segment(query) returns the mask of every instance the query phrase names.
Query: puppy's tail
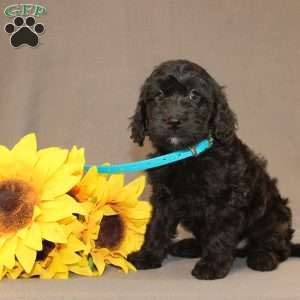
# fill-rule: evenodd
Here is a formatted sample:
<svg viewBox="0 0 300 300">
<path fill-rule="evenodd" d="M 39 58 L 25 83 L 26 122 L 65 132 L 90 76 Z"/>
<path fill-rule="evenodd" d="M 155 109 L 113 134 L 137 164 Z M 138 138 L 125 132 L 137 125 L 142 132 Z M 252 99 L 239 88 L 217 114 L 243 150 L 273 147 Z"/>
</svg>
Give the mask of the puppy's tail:
<svg viewBox="0 0 300 300">
<path fill-rule="evenodd" d="M 300 257 L 300 244 L 295 244 L 291 243 L 291 255 L 289 256 L 294 257 Z"/>
</svg>

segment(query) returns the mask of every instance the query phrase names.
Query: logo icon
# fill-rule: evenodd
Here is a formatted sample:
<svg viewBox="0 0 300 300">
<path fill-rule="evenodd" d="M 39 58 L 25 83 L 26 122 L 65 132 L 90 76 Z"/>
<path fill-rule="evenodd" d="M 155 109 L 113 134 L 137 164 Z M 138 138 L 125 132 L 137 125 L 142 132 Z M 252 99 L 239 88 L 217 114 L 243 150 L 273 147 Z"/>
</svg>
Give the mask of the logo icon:
<svg viewBox="0 0 300 300">
<path fill-rule="evenodd" d="M 46 9 L 44 6 L 37 4 L 14 4 L 16 5 L 11 5 L 5 8 L 4 13 L 7 17 L 14 17 L 12 22 L 6 24 L 4 29 L 7 33 L 11 35 L 10 41 L 12 46 L 16 48 L 22 45 L 27 45 L 31 47 L 38 47 L 40 35 L 45 32 L 45 28 L 42 23 L 36 22 L 36 17 L 46 14 Z"/>
<path fill-rule="evenodd" d="M 40 23 L 35 24 L 36 22 L 34 17 L 30 16 L 25 19 L 25 20 L 21 17 L 17 17 L 14 19 L 14 23 L 10 23 L 6 24 L 5 29 L 6 33 L 12 34 L 11 37 L 11 45 L 14 47 L 18 47 L 24 44 L 27 44 L 28 46 L 35 47 L 38 45 L 39 41 L 39 34 L 42 34 L 44 31 L 44 25 Z"/>
</svg>

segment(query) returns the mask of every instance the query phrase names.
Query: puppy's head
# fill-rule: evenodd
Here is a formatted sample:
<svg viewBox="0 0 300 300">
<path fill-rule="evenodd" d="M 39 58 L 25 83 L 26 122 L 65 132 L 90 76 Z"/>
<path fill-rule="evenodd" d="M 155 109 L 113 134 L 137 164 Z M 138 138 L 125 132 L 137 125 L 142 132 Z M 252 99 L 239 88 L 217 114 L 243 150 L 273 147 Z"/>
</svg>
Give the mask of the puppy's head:
<svg viewBox="0 0 300 300">
<path fill-rule="evenodd" d="M 214 79 L 201 67 L 195 64 L 185 60 L 177 60 L 165 62 L 158 66 L 146 80 L 142 87 L 137 107 L 131 121 L 130 125 L 132 132 L 131 139 L 140 145 L 143 145 L 145 136 L 148 135 L 155 148 L 164 151 L 170 151 L 186 147 L 191 146 L 210 135 L 215 139 L 222 143 L 229 143 L 232 139 L 235 130 L 236 120 L 235 116 L 228 106 L 227 101 L 222 89 Z"/>
</svg>

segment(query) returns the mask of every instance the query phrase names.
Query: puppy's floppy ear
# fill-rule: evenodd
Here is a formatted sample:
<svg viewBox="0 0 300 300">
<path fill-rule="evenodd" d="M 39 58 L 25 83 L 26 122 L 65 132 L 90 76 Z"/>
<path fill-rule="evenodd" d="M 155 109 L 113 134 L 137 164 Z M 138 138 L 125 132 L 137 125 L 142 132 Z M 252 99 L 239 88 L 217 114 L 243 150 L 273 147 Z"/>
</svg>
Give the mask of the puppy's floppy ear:
<svg viewBox="0 0 300 300">
<path fill-rule="evenodd" d="M 129 126 L 131 129 L 131 139 L 136 143 L 141 146 L 142 146 L 147 132 L 147 127 L 146 106 L 145 102 L 146 98 L 145 96 L 146 92 L 146 89 L 143 85 L 140 95 L 139 99 L 134 115 L 130 118 L 131 122 Z"/>
<path fill-rule="evenodd" d="M 211 124 L 211 128 L 213 137 L 217 140 L 222 143 L 229 143 L 231 142 L 237 127 L 237 120 L 235 115 L 229 107 L 226 97 L 225 93 L 223 91 L 224 88 L 217 85 L 215 92 L 215 104 L 214 113 L 212 117 Z"/>
</svg>

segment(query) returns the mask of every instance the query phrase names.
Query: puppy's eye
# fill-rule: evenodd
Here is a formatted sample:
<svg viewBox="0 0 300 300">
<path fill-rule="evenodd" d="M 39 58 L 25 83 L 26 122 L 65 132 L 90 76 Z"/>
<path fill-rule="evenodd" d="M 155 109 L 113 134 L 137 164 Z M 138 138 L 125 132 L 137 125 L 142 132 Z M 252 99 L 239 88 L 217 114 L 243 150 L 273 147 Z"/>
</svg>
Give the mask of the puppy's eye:
<svg viewBox="0 0 300 300">
<path fill-rule="evenodd" d="M 157 92 L 154 97 L 156 98 L 154 99 L 162 99 L 164 96 L 164 92 L 161 90 L 157 91 Z"/>
<path fill-rule="evenodd" d="M 191 90 L 189 95 L 189 99 L 194 101 L 199 100 L 201 99 L 201 95 L 200 95 L 199 91 L 198 91 L 194 89 L 192 90 Z"/>
</svg>

